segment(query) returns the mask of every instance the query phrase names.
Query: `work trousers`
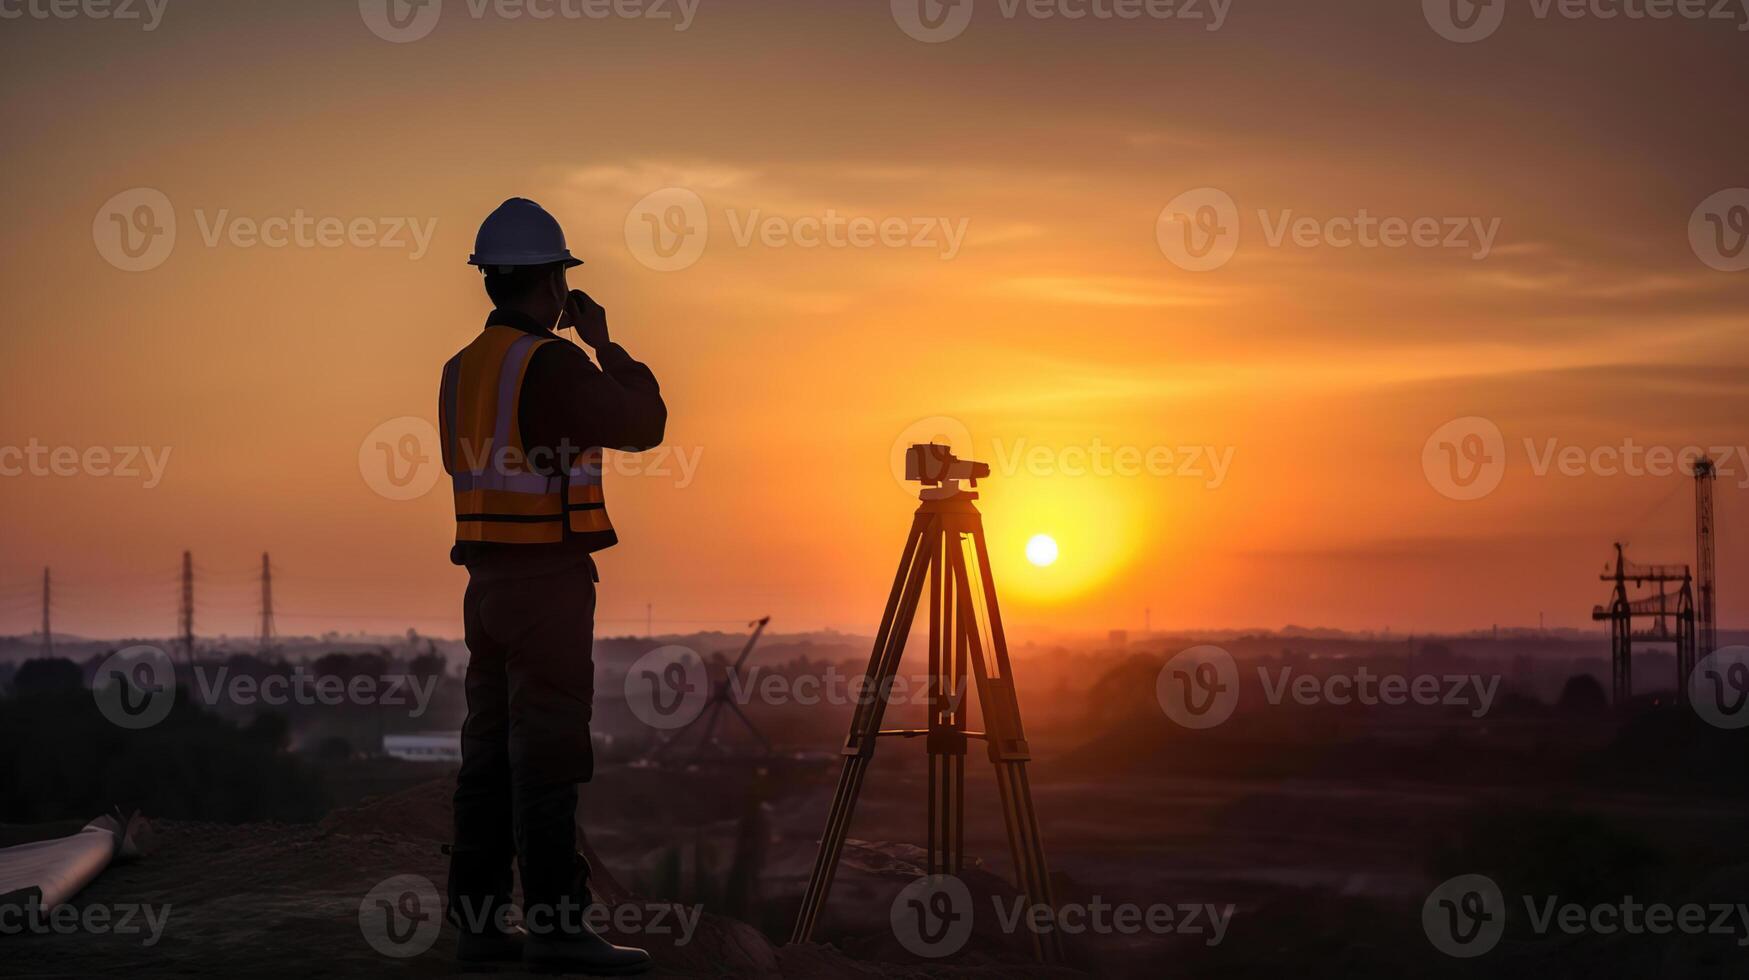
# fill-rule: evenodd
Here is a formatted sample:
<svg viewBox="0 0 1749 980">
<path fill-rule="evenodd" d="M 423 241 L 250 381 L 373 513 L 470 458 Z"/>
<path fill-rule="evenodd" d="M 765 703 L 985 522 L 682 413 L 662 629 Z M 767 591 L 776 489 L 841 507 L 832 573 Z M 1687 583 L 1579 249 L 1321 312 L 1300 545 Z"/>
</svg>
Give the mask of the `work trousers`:
<svg viewBox="0 0 1749 980">
<path fill-rule="evenodd" d="M 588 864 L 576 850 L 577 783 L 588 781 L 594 771 L 590 731 L 594 685 L 592 651 L 595 580 L 594 563 L 587 559 L 571 567 L 531 577 L 472 576 L 464 602 L 465 639 L 470 655 L 465 677 L 467 715 L 462 732 L 462 761 L 454 797 L 454 842 L 451 855 L 449 908 L 453 921 L 485 922 L 478 909 L 489 908 L 495 916 L 510 902 L 512 862 L 521 869 L 525 918 L 532 924 L 537 906 L 550 918 L 554 909 L 576 910 L 566 921 L 588 904 Z"/>
</svg>

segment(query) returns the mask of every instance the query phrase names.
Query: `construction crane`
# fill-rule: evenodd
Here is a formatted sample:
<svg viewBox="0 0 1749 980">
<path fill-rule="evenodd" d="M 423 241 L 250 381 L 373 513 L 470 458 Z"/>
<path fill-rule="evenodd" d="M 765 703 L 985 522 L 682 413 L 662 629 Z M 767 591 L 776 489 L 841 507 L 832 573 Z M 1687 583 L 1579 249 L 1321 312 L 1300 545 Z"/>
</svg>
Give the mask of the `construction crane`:
<svg viewBox="0 0 1749 980">
<path fill-rule="evenodd" d="M 1717 632 L 1714 542 L 1715 532 L 1713 502 L 1713 491 L 1716 478 L 1716 464 L 1709 458 L 1703 457 L 1695 464 L 1697 565 L 1696 582 L 1698 645 L 1698 655 L 1703 658 L 1718 650 Z"/>
<path fill-rule="evenodd" d="M 1632 655 L 1635 643 L 1675 643 L 1677 650 L 1677 689 L 1679 702 L 1686 698 L 1687 682 L 1695 664 L 1696 618 L 1692 572 L 1687 565 L 1634 563 L 1626 560 L 1624 544 L 1616 543 L 1616 563 L 1612 574 L 1607 567 L 1599 579 L 1615 583 L 1610 605 L 1593 607 L 1592 620 L 1611 623 L 1612 698 L 1615 705 L 1625 704 L 1633 695 Z M 1630 584 L 1637 590 L 1652 585 L 1657 591 L 1652 595 L 1630 598 Z M 1650 627 L 1635 631 L 1634 619 L 1652 619 Z M 1666 591 L 1671 583 L 1678 587 Z"/>
<path fill-rule="evenodd" d="M 770 619 L 766 616 L 750 624 L 754 628 L 732 665 L 720 654 L 713 655 L 713 664 L 721 670 L 721 678 L 713 686 L 711 695 L 699 715 L 657 746 L 649 757 L 653 761 L 660 761 L 696 726 L 703 725 L 691 761 L 701 761 L 709 749 L 722 749 L 715 736 L 715 728 L 724 708 L 733 713 L 759 742 L 769 756 L 773 751 L 772 746 L 734 700 L 735 681 Z"/>
<path fill-rule="evenodd" d="M 1686 703 L 1689 681 L 1698 659 L 1717 651 L 1715 560 L 1715 531 L 1713 501 L 1716 464 L 1704 455 L 1694 463 L 1696 559 L 1695 566 L 1679 564 L 1641 564 L 1627 561 L 1623 544 L 1617 543 L 1614 571 L 1606 569 L 1600 579 L 1615 584 L 1609 605 L 1593 607 L 1592 620 L 1611 622 L 1612 697 L 1617 705 L 1626 703 L 1633 695 L 1632 656 L 1635 643 L 1675 643 L 1677 654 L 1677 703 Z M 1657 590 L 1654 594 L 1631 598 L 1629 584 L 1636 590 L 1651 586 Z M 1634 619 L 1651 619 L 1651 627 L 1637 632 L 1634 628 Z"/>
</svg>

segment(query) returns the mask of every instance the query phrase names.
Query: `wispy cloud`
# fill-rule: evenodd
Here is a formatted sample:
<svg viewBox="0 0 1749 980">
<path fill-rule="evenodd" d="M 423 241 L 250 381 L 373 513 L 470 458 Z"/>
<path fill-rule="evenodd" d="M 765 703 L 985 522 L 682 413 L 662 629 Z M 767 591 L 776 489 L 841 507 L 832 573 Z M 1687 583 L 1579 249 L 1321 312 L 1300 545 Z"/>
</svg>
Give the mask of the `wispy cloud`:
<svg viewBox="0 0 1749 980">
<path fill-rule="evenodd" d="M 1193 286 L 1140 277 L 1100 276 L 1039 276 L 1010 278 L 999 285 L 1002 290 L 1038 298 L 1072 304 L 1125 307 L 1190 307 L 1215 305 L 1221 301 L 1221 289 L 1205 286 Z"/>
</svg>

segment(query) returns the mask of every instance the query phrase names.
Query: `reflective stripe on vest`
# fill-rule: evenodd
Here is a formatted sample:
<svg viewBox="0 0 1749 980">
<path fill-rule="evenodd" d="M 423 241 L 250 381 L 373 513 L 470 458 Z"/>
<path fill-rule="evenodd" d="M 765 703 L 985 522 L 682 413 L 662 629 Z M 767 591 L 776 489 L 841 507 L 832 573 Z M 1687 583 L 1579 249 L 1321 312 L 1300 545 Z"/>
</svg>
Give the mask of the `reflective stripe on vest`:
<svg viewBox="0 0 1749 980">
<path fill-rule="evenodd" d="M 538 544 L 562 542 L 567 525 L 574 532 L 612 531 L 603 500 L 600 448 L 589 449 L 575 459 L 565 477 L 545 476 L 529 471 L 518 423 L 522 383 L 535 349 L 551 341 L 505 326 L 489 326 L 477 339 L 445 365 L 440 397 L 440 424 L 444 467 L 452 476 L 459 541 L 511 544 Z"/>
</svg>

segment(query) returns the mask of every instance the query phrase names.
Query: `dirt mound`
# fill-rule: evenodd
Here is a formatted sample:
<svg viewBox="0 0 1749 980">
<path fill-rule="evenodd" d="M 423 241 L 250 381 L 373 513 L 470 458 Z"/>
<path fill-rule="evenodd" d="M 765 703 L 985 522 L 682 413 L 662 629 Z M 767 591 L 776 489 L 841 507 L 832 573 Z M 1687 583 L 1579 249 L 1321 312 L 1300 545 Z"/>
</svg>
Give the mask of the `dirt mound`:
<svg viewBox="0 0 1749 980">
<path fill-rule="evenodd" d="M 74 900 L 77 908 L 149 907 L 164 925 L 157 935 L 85 930 L 4 937 L 6 974 L 24 976 L 225 977 L 451 975 L 453 929 L 445 922 L 431 947 L 408 957 L 390 957 L 369 942 L 372 889 L 391 879 L 426 880 L 440 896 L 447 860 L 440 850 L 450 831 L 450 780 L 444 778 L 333 813 L 315 825 L 156 823 L 157 849 L 148 859 L 113 866 Z M 619 931 L 613 915 L 605 932 L 616 941 L 650 948 L 659 965 L 653 976 L 860 978 L 883 976 L 1014 976 L 1016 971 L 973 962 L 956 969 L 866 962 L 826 945 L 778 946 L 744 922 L 704 912 L 691 932 L 647 930 Z M 627 909 L 653 910 L 666 903 L 642 901 L 603 871 L 596 882 L 601 901 L 614 913 Z M 868 850 L 862 858 L 875 863 L 906 863 Z"/>
</svg>

